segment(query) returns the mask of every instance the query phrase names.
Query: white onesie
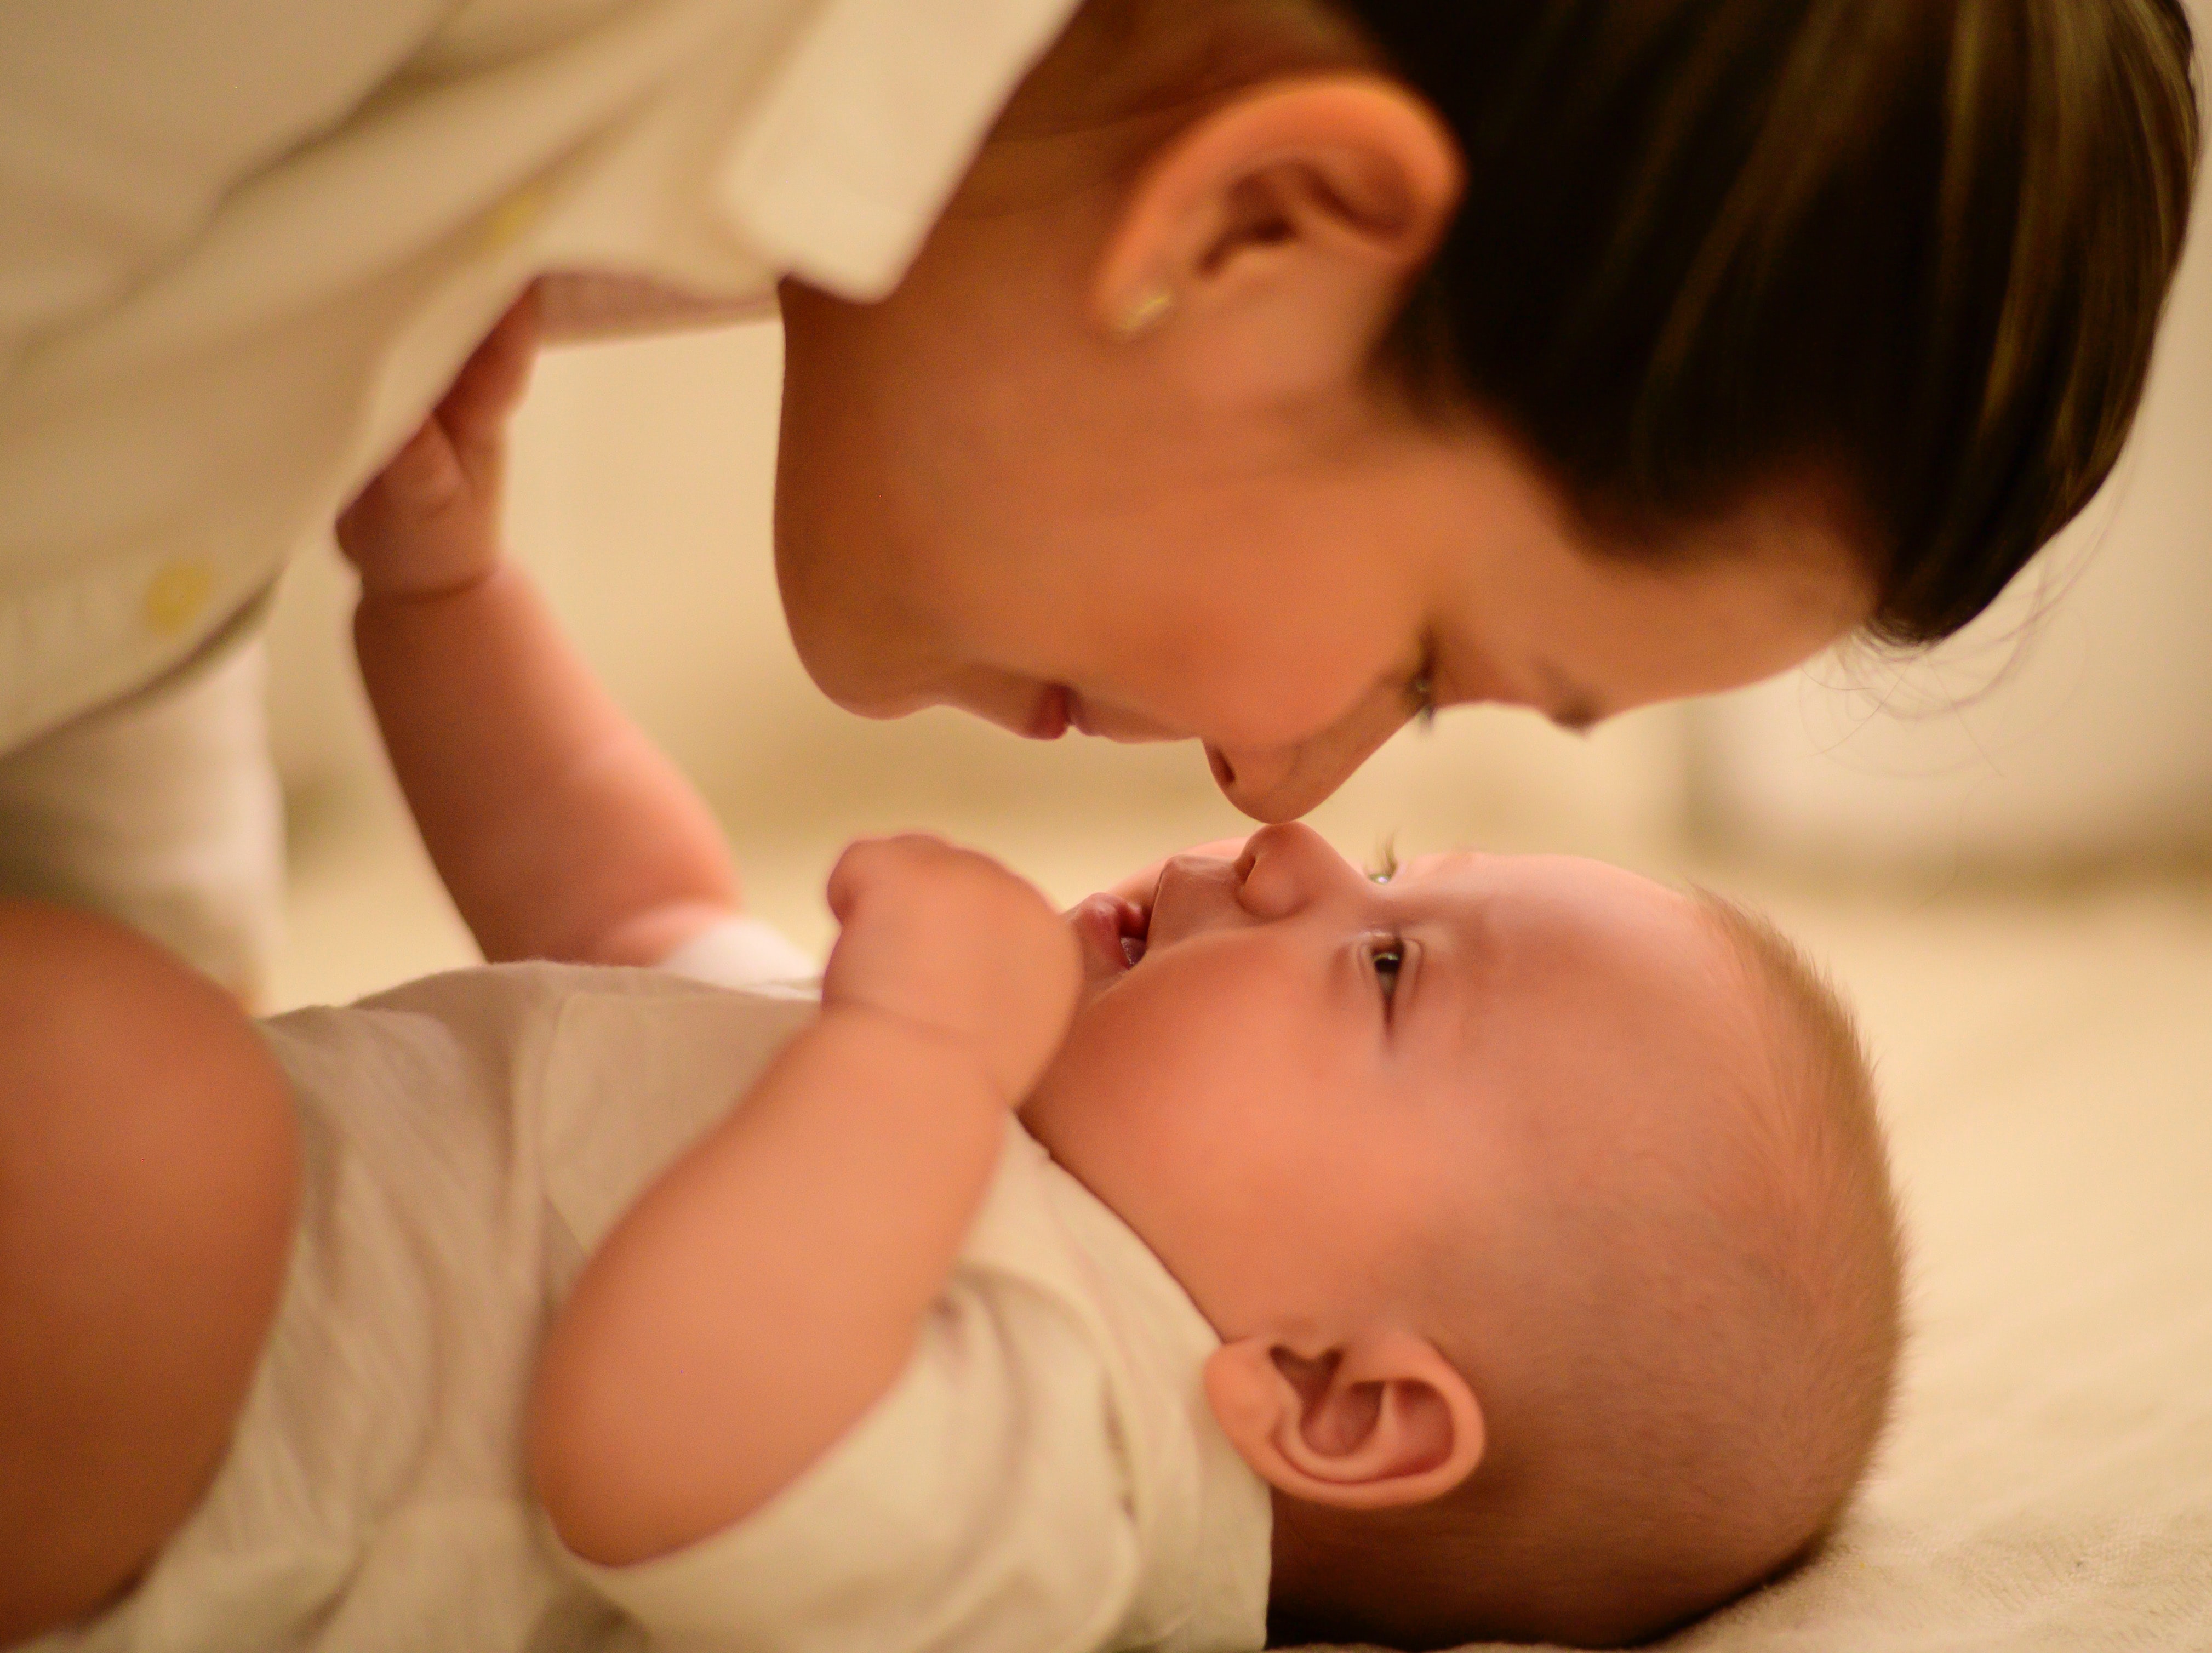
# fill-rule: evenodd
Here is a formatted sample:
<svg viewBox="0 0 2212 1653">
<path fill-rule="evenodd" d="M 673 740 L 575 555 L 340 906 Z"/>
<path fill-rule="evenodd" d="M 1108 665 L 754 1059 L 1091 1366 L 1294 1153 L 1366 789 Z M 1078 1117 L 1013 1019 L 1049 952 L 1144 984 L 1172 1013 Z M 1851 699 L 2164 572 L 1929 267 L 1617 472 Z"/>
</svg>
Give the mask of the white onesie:
<svg viewBox="0 0 2212 1653">
<path fill-rule="evenodd" d="M 753 1517 L 678 1554 L 631 1569 L 597 1569 L 565 1554 L 526 1495 L 519 1425 L 541 1334 L 588 1252 L 656 1172 L 740 1097 L 775 1050 L 815 1015 L 811 996 L 793 988 L 732 992 L 653 973 L 527 965 L 461 972 L 413 984 L 353 1007 L 287 1015 L 265 1030 L 297 1094 L 305 1162 L 300 1234 L 282 1306 L 228 1457 L 207 1497 L 134 1592 L 94 1622 L 32 1644 L 40 1652 L 246 1653 L 258 1649 L 385 1653 L 544 1653 L 648 1647 L 1048 1653 L 1146 1645 L 1185 1652 L 1261 1647 L 1269 1569 L 1268 1493 L 1212 1423 L 1200 1372 L 1218 1340 L 1171 1277 L 1132 1232 L 1011 1121 L 1000 1170 L 908 1370 L 834 1449 Z"/>
</svg>

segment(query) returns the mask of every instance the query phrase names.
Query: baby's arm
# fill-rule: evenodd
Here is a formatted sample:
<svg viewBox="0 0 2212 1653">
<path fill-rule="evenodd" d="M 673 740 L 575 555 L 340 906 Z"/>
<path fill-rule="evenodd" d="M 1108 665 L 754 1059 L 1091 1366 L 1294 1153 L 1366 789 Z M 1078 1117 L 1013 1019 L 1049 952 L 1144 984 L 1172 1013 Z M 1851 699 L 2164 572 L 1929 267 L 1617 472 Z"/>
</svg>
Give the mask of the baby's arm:
<svg viewBox="0 0 2212 1653">
<path fill-rule="evenodd" d="M 501 555 L 499 520 L 506 422 L 522 393 L 536 346 L 536 300 L 526 297 L 478 349 L 424 428 L 338 520 L 338 541 L 362 576 L 354 632 L 360 667 L 392 765 L 437 871 L 488 959 L 542 957 L 613 963 L 654 963 L 738 905 L 738 884 L 717 823 L 683 777 L 615 705 L 570 647 L 526 574 Z"/>
<path fill-rule="evenodd" d="M 1060 1041 L 1073 1004 L 1079 969 L 1073 935 L 1034 890 L 981 857 L 925 838 L 858 844 L 833 873 L 829 897 L 844 928 L 824 977 L 823 1016 L 787 1047 L 743 1102 L 653 1185 L 595 1251 L 549 1336 L 537 1378 L 530 1425 L 535 1489 L 564 1542 L 589 1561 L 624 1565 L 671 1553 L 741 1520 L 799 1475 L 890 1388 L 912 1354 L 926 1314 L 946 1279 L 999 1158 L 1008 1111 L 1025 1095 Z"/>
</svg>

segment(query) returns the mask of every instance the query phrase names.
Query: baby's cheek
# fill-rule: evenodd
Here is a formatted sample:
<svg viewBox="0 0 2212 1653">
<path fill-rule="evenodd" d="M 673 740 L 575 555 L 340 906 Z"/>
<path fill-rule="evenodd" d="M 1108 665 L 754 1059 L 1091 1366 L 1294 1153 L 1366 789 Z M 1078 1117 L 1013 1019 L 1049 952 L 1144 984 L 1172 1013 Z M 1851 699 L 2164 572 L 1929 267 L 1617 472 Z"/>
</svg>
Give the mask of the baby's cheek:
<svg viewBox="0 0 2212 1653">
<path fill-rule="evenodd" d="M 1104 1162 L 1139 1158 L 1157 1132 L 1154 1121 L 1170 1065 L 1160 1060 L 1169 1036 L 1155 1024 L 1130 1025 L 1130 1018 L 1114 1014 L 1111 994 L 1079 1013 L 1066 1038 L 1022 1110 L 1022 1122 L 1063 1164 L 1082 1175 L 1085 1167 L 1103 1169 Z"/>
<path fill-rule="evenodd" d="M 1110 1135 L 1116 1095 L 1127 1088 L 1121 1070 L 1127 1065 L 1111 1037 L 1103 1036 L 1091 1008 L 1079 1011 L 1068 1035 L 1018 1112 L 1022 1123 L 1062 1164 L 1077 1170 L 1077 1161 L 1093 1158 L 1091 1139 Z"/>
</svg>

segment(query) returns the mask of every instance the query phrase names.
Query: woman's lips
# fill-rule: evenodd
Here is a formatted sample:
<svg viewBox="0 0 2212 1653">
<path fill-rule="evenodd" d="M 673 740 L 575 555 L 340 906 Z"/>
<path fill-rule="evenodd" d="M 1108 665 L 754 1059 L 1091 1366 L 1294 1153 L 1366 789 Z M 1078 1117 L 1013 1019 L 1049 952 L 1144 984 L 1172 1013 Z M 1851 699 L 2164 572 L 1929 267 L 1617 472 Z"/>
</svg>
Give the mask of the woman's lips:
<svg viewBox="0 0 2212 1653">
<path fill-rule="evenodd" d="M 1028 738 L 1045 741 L 1058 740 L 1066 732 L 1072 723 L 1070 692 L 1064 685 L 1048 685 L 1039 700 L 1028 726 L 1022 732 Z"/>
<path fill-rule="evenodd" d="M 1132 744 L 1179 740 L 1188 738 L 1177 731 L 1140 714 L 1109 706 L 1096 708 L 1066 684 L 1048 684 L 1041 690 L 1020 732 L 1032 739 L 1054 740 L 1072 730 L 1085 736 Z"/>
</svg>

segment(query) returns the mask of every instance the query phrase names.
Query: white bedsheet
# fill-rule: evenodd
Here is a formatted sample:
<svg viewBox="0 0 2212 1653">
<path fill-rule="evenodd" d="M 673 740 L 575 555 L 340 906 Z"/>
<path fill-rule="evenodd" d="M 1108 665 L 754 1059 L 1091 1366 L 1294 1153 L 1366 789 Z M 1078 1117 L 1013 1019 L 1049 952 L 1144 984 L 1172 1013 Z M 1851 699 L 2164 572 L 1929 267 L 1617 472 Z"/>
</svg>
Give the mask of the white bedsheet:
<svg viewBox="0 0 2212 1653">
<path fill-rule="evenodd" d="M 1668 1653 L 2201 1652 L 2212 1649 L 2212 912 L 2201 902 L 2154 909 L 2123 900 L 2058 939 L 2023 931 L 2017 947 L 1987 915 L 1928 921 L 1913 957 L 1877 935 L 1806 938 L 1839 963 L 1885 1063 L 1893 1149 L 1913 1243 L 1911 1343 L 1901 1410 L 1881 1466 L 1838 1543 L 1804 1572 L 1661 1644 Z"/>
</svg>

